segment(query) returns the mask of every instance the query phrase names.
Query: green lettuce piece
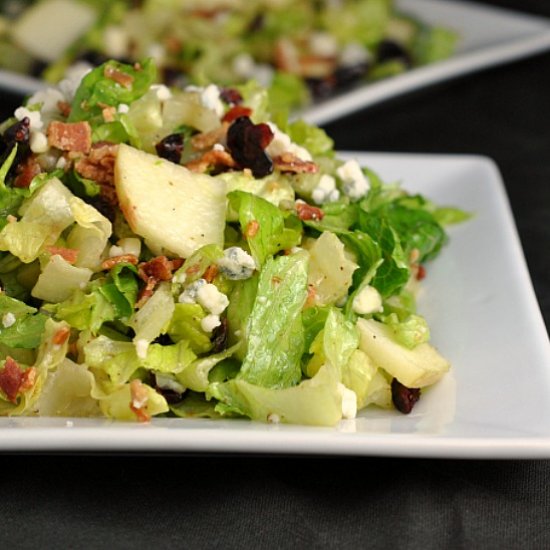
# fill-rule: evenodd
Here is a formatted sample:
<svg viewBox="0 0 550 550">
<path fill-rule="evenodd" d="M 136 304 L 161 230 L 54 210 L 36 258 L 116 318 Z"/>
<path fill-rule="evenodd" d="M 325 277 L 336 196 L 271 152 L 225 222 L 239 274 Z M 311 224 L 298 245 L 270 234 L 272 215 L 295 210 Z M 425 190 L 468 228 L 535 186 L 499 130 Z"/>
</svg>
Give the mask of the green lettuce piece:
<svg viewBox="0 0 550 550">
<path fill-rule="evenodd" d="M 159 344 L 152 344 L 148 347 L 145 357 L 139 357 L 134 345 L 130 342 L 116 341 L 101 335 L 84 346 L 85 362 L 89 367 L 103 371 L 109 378 L 110 383 L 116 387 L 129 381 L 134 375 L 138 369 L 145 369 L 154 372 L 176 374 L 184 370 L 196 359 L 196 355 L 191 350 L 187 341 L 181 341 L 176 344 L 164 346 Z"/>
<path fill-rule="evenodd" d="M 241 230 L 247 241 L 251 254 L 259 267 L 271 256 L 282 250 L 289 249 L 299 244 L 301 240 L 301 233 L 298 229 L 285 227 L 285 216 L 280 209 L 263 199 L 250 193 L 239 191 L 233 191 L 227 195 L 231 206 L 238 213 Z M 253 223 L 254 230 L 250 231 Z"/>
<path fill-rule="evenodd" d="M 377 379 L 378 369 L 369 358 L 362 350 L 356 349 L 351 355 L 342 376 L 342 383 L 356 394 L 358 411 L 363 408 L 375 399 L 380 389 L 380 383 Z M 389 390 L 389 384 L 386 384 Z"/>
<path fill-rule="evenodd" d="M 318 306 L 306 308 L 302 313 L 302 321 L 304 329 L 304 350 L 308 351 L 318 334 L 322 331 L 324 327 L 331 308 L 327 306 L 320 307 Z"/>
<path fill-rule="evenodd" d="M 93 375 L 84 364 L 77 364 L 70 360 L 65 358 L 57 368 L 48 377 L 36 405 L 39 416 L 89 417 L 98 417 L 101 413 L 98 401 L 91 395 L 96 382 Z"/>
<path fill-rule="evenodd" d="M 129 318 L 133 312 L 139 290 L 137 276 L 137 269 L 134 265 L 127 263 L 121 263 L 114 266 L 110 271 L 107 281 L 99 286 L 97 290 L 112 304 L 114 311 L 114 319 L 120 319 Z"/>
<path fill-rule="evenodd" d="M 444 226 L 463 222 L 471 218 L 472 214 L 458 208 L 448 207 L 436 207 L 432 213 L 436 221 L 440 224 Z"/>
<path fill-rule="evenodd" d="M 41 342 L 47 317 L 44 314 L 38 313 L 36 309 L 16 299 L 10 297 L 4 294 L 0 294 L 0 343 L 11 348 L 35 349 Z"/>
<path fill-rule="evenodd" d="M 71 105 L 71 111 L 68 122 L 84 121 L 86 120 L 92 122 L 103 121 L 102 112 L 106 105 L 116 107 L 121 104 L 130 104 L 148 91 L 156 76 L 156 68 L 152 59 L 147 59 L 137 66 L 126 64 L 111 60 L 94 69 L 83 78 Z M 108 76 L 110 72 L 121 73 L 128 79 L 128 85 L 123 85 Z"/>
<path fill-rule="evenodd" d="M 234 354 L 240 344 L 238 343 L 233 346 L 221 352 L 196 359 L 183 370 L 176 374 L 176 380 L 185 387 L 195 391 L 202 392 L 206 391 L 209 385 L 209 374 L 214 367 Z"/>
<path fill-rule="evenodd" d="M 256 299 L 250 316 L 247 333 L 248 348 L 239 375 L 240 379 L 256 385 L 272 388 L 282 388 L 295 385 L 301 378 L 300 359 L 303 352 L 304 334 L 301 316 L 301 312 L 307 296 L 307 273 L 308 257 L 304 252 L 291 255 L 268 259 L 260 275 Z"/>
<path fill-rule="evenodd" d="M 335 367 L 342 377 L 350 358 L 352 354 L 359 346 L 359 334 L 357 329 L 353 323 L 347 320 L 343 314 L 336 308 L 332 308 L 329 313 L 324 327 L 323 348 L 326 359 L 329 363 Z"/>
<path fill-rule="evenodd" d="M 297 107 L 306 105 L 310 98 L 309 91 L 303 79 L 296 75 L 279 71 L 276 71 L 272 79 L 268 89 L 269 103 L 272 109 L 276 108 L 277 112 L 287 114 L 289 110 Z"/>
<path fill-rule="evenodd" d="M 182 401 L 170 405 L 170 411 L 176 416 L 182 418 L 204 418 L 219 419 L 223 416 L 215 410 L 216 402 L 213 400 L 207 401 L 203 393 L 187 391 Z"/>
<path fill-rule="evenodd" d="M 338 374 L 332 366 L 324 365 L 313 378 L 305 380 L 295 386 L 282 389 L 273 389 L 252 384 L 242 379 L 234 379 L 224 383 L 212 383 L 207 392 L 207 396 L 219 400 L 215 410 L 224 415 L 231 414 L 243 415 L 260 422 L 278 422 L 307 425 L 326 426 L 333 426 L 342 418 L 342 396 Z"/>
<path fill-rule="evenodd" d="M 400 320 L 396 313 L 392 313 L 383 317 L 382 320 L 392 331 L 393 335 L 398 342 L 407 348 L 412 349 L 421 343 L 428 342 L 430 338 L 430 332 L 429 327 L 425 319 L 421 316 L 415 314 L 411 314 Z"/>
<path fill-rule="evenodd" d="M 458 39 L 458 34 L 453 30 L 443 27 L 438 26 L 430 27 L 423 25 L 420 31 L 415 38 L 412 47 L 412 53 L 415 64 L 424 65 L 446 59 L 454 53 Z"/>
<path fill-rule="evenodd" d="M 236 87 L 240 93 L 243 99 L 243 104 L 252 109 L 251 119 L 256 124 L 269 121 L 271 118 L 269 106 L 269 98 L 267 90 L 255 81 L 251 80 Z"/>
<path fill-rule="evenodd" d="M 187 340 L 191 348 L 195 353 L 200 354 L 208 352 L 213 347 L 209 336 L 201 327 L 201 321 L 206 315 L 204 310 L 199 304 L 193 303 L 177 303 L 166 332 L 174 342 L 178 342 L 182 340 Z"/>
<path fill-rule="evenodd" d="M 125 421 L 134 421 L 138 420 L 136 413 L 131 408 L 131 403 L 132 397 L 129 383 L 110 393 L 104 393 L 97 389 L 95 389 L 92 395 L 99 400 L 101 412 L 105 416 L 114 420 Z M 155 416 L 168 412 L 169 408 L 165 398 L 148 385 L 143 383 L 147 396 L 146 409 L 150 416 Z"/>
<path fill-rule="evenodd" d="M 187 285 L 201 278 L 209 266 L 217 263 L 217 260 L 223 257 L 223 251 L 218 245 L 210 244 L 202 247 L 195 251 L 187 258 L 183 264 L 174 274 L 173 280 L 177 281 L 181 278 Z M 182 285 L 176 282 L 173 285 L 174 293 L 181 292 Z"/>
<path fill-rule="evenodd" d="M 304 120 L 300 119 L 289 124 L 285 130 L 290 137 L 292 141 L 308 150 L 313 157 L 324 155 L 332 156 L 334 153 L 334 142 L 322 128 L 306 123 Z"/>
</svg>

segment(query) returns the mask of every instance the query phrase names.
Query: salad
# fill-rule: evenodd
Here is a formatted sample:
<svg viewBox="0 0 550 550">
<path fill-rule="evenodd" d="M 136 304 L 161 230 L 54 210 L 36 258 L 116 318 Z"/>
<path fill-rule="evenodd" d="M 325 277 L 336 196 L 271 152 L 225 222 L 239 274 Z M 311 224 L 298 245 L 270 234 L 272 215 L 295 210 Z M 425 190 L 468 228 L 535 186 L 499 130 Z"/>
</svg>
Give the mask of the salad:
<svg viewBox="0 0 550 550">
<path fill-rule="evenodd" d="M 131 0 L 41 0 L 37 2 L 19 0 L 8 4 L 11 10 L 5 16 L 0 31 L 0 65 L 15 71 L 42 77 L 51 82 L 58 82 L 75 62 L 96 65 L 110 59 L 131 62 L 147 57 L 155 58 L 163 83 L 183 87 L 188 84 L 204 86 L 212 81 L 224 86 L 243 83 L 253 78 L 268 88 L 274 105 L 294 108 L 306 105 L 312 100 L 330 96 L 358 82 L 375 80 L 400 73 L 410 68 L 447 58 L 453 53 L 457 37 L 450 29 L 428 25 L 399 11 L 391 0 L 233 0 L 145 0 L 138 2 Z"/>
<path fill-rule="evenodd" d="M 424 264 L 436 256 L 448 238 L 442 225 L 463 220 L 467 215 L 458 209 L 437 207 L 425 197 L 409 194 L 398 185 L 385 183 L 372 171 L 336 157 L 331 139 L 320 128 L 271 116 L 267 91 L 253 82 L 232 89 L 213 85 L 172 90 L 155 82 L 156 68 L 151 59 L 128 66 L 112 60 L 84 74 L 34 94 L 0 128 L 0 415 L 104 416 L 112 419 L 146 421 L 157 415 L 185 417 L 247 417 L 257 421 L 332 425 L 371 404 L 408 413 L 424 389 L 442 377 L 450 364 L 429 342 L 427 321 L 415 311 L 415 292 L 425 273 Z"/>
</svg>

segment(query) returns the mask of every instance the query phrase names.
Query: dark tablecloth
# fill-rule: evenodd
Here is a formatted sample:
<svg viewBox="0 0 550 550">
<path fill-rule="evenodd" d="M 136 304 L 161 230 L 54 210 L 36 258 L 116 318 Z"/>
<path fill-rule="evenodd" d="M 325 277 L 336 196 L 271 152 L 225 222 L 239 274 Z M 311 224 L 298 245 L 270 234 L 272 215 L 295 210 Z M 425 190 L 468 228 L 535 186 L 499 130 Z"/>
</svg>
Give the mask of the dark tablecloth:
<svg viewBox="0 0 550 550">
<path fill-rule="evenodd" d="M 102 456 L 0 455 L 0 548 L 156 548 L 177 547 L 216 548 L 292 547 L 337 548 L 550 548 L 550 461 L 475 461 L 366 458 L 235 456 Z M 473 153 L 493 157 L 502 172 L 538 298 L 548 328 L 550 320 L 550 52 L 458 79 L 395 99 L 325 126 L 341 150 L 441 153 Z M 550 17 L 550 0 L 495 0 L 490 3 Z M 1 115 L 8 114 L 19 99 L 0 95 Z"/>
</svg>

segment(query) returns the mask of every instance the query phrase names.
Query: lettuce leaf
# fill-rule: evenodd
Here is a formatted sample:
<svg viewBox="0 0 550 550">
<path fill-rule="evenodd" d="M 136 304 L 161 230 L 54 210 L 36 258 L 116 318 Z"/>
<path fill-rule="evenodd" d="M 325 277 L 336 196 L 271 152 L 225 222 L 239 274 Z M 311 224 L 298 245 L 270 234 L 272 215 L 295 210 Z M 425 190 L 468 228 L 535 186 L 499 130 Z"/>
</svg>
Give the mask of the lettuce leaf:
<svg viewBox="0 0 550 550">
<path fill-rule="evenodd" d="M 35 349 L 41 342 L 47 317 L 44 314 L 38 313 L 36 309 L 4 294 L 0 294 L 0 339 L 0 343 L 11 348 Z"/>
</svg>

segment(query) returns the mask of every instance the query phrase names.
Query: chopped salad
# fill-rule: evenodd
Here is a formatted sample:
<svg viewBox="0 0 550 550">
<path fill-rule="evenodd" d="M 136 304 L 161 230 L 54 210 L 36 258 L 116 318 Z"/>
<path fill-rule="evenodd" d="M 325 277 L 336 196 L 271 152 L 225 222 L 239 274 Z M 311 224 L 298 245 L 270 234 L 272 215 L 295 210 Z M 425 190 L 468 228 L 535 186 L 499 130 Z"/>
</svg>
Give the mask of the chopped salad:
<svg viewBox="0 0 550 550">
<path fill-rule="evenodd" d="M 449 363 L 430 343 L 427 321 L 416 311 L 415 294 L 427 262 L 437 255 L 448 239 L 443 225 L 466 219 L 464 211 L 437 206 L 423 196 L 410 194 L 352 160 L 339 160 L 331 139 L 320 128 L 271 116 L 267 91 L 255 83 L 230 88 L 213 85 L 172 90 L 157 83 L 153 60 L 127 66 L 113 60 L 34 95 L 0 126 L 0 415 L 103 417 L 119 420 L 147 421 L 156 416 L 197 417 L 246 417 L 263 422 L 333 425 L 370 405 L 410 412 L 424 388 L 436 382 L 449 369 Z"/>
<path fill-rule="evenodd" d="M 313 100 L 329 97 L 360 82 L 373 81 L 449 57 L 454 50 L 458 35 L 450 29 L 428 25 L 400 11 L 391 0 L 201 0 L 145 0 L 138 2 L 131 0 L 42 0 L 35 2 L 16 0 L 8 4 L 11 9 L 0 23 L 0 65 L 16 71 L 43 77 L 50 82 L 58 82 L 74 64 L 96 65 L 110 59 L 131 62 L 152 56 L 160 69 L 159 77 L 165 84 L 183 87 L 189 84 L 204 86 L 213 81 L 225 86 L 243 83 L 253 78 L 270 90 L 273 106 L 292 108 L 303 107 Z"/>
</svg>

